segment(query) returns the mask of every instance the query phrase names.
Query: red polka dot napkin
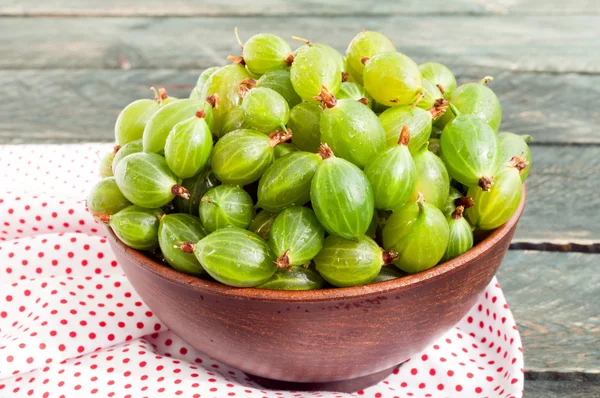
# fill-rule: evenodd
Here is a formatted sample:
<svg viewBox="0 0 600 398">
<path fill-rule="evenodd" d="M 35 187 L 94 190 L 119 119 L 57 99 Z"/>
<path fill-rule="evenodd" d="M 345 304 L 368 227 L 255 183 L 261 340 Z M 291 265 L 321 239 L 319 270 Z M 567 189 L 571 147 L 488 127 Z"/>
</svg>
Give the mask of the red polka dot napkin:
<svg viewBox="0 0 600 398">
<path fill-rule="evenodd" d="M 299 392 L 266 390 L 251 381 L 241 372 L 217 362 L 195 350 L 167 329 L 141 300 L 125 277 L 98 225 L 86 211 L 84 199 L 91 184 L 98 180 L 98 153 L 110 151 L 111 145 L 0 146 L 0 306 L 0 397 L 156 397 L 160 396 L 211 397 L 494 397 L 521 397 L 523 388 L 523 360 L 520 337 L 499 285 L 493 280 L 470 313 L 453 329 L 433 345 L 404 364 L 385 380 L 370 388 L 351 394 L 324 392 Z"/>
</svg>

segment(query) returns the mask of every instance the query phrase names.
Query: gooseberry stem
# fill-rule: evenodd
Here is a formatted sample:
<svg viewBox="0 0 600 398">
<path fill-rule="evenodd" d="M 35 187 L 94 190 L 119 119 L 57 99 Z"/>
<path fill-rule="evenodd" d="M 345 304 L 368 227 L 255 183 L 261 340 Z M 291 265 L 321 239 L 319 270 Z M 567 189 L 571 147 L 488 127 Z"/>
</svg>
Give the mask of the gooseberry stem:
<svg viewBox="0 0 600 398">
<path fill-rule="evenodd" d="M 234 27 L 234 34 L 238 43 L 242 50 L 243 50 L 244 46 L 241 41 L 239 37 L 238 30 L 238 26 Z"/>
<path fill-rule="evenodd" d="M 383 251 L 382 256 L 382 257 L 384 264 L 388 265 L 394 263 L 398 258 L 398 254 L 395 250 L 392 250 L 388 251 Z"/>
<path fill-rule="evenodd" d="M 491 81 L 492 81 L 495 79 L 491 76 L 486 76 L 478 82 L 479 84 L 486 85 Z"/>
<path fill-rule="evenodd" d="M 425 202 L 424 195 L 420 192 L 418 193 L 417 204 L 419 208 L 419 210 L 421 213 L 424 209 Z"/>
<path fill-rule="evenodd" d="M 417 94 L 417 98 L 415 100 L 409 108 L 409 110 L 413 110 L 418 104 L 425 96 L 426 95 L 422 92 L 421 92 Z"/>
<path fill-rule="evenodd" d="M 331 158 L 335 158 L 335 156 L 333 152 L 330 148 L 326 143 L 321 143 L 319 147 L 318 154 L 323 160 L 325 160 Z"/>
<path fill-rule="evenodd" d="M 408 125 L 403 125 L 403 126 L 400 133 L 398 143 L 399 145 L 408 146 L 408 144 L 410 140 L 410 133 Z"/>
<path fill-rule="evenodd" d="M 218 203 L 214 202 L 209 196 L 204 196 L 201 198 L 201 202 L 207 203 L 213 205 L 218 208 L 219 207 L 220 207 Z"/>
<path fill-rule="evenodd" d="M 110 214 L 106 213 L 92 213 L 93 217 L 99 221 L 104 224 L 109 224 L 111 216 Z"/>
<path fill-rule="evenodd" d="M 168 98 L 168 95 L 165 88 L 159 88 L 158 90 L 159 96 L 159 100 L 162 105 L 162 102 Z"/>
<path fill-rule="evenodd" d="M 151 86 L 153 87 L 150 87 L 150 88 L 154 93 L 155 96 L 154 101 L 158 102 L 160 97 L 158 92 L 155 87 Z"/>
<path fill-rule="evenodd" d="M 173 185 L 171 188 L 171 192 L 174 196 L 178 196 L 188 200 L 190 199 L 190 194 L 188 190 L 184 187 L 180 185 Z"/>
<path fill-rule="evenodd" d="M 450 102 L 448 102 L 448 106 L 449 108 L 455 116 L 458 116 L 462 113 Z"/>
<path fill-rule="evenodd" d="M 295 36 L 292 36 L 292 39 L 296 41 L 300 41 L 305 43 L 306 45 L 311 46 L 311 42 L 310 40 Z"/>
<path fill-rule="evenodd" d="M 182 252 L 187 253 L 192 253 L 194 252 L 195 244 L 191 242 L 182 242 L 178 245 L 175 245 L 174 248 L 179 248 Z"/>
<path fill-rule="evenodd" d="M 289 255 L 290 249 L 287 249 L 282 255 L 278 257 L 276 261 L 274 261 L 274 262 L 278 269 L 290 268 L 290 263 L 288 253 Z"/>
<path fill-rule="evenodd" d="M 533 141 L 533 137 L 530 135 L 523 135 L 519 136 L 526 142 L 529 143 L 527 142 L 531 142 Z"/>
<path fill-rule="evenodd" d="M 465 206 L 457 206 L 451 215 L 452 219 L 457 220 L 463 217 L 464 207 Z"/>
</svg>

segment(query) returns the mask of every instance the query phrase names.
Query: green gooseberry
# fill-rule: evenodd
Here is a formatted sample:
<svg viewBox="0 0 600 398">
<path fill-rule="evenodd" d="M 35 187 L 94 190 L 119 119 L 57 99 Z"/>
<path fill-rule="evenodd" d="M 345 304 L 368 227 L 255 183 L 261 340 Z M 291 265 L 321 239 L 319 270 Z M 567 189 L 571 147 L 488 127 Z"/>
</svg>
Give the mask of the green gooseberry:
<svg viewBox="0 0 600 398">
<path fill-rule="evenodd" d="M 274 151 L 274 159 L 276 160 L 290 153 L 299 151 L 299 150 L 294 144 L 290 143 L 282 143 L 280 144 L 275 146 Z"/>
<path fill-rule="evenodd" d="M 180 245 L 184 242 L 196 242 L 204 238 L 207 234 L 197 217 L 187 214 L 169 214 L 161 217 L 158 230 L 158 242 L 162 253 L 168 264 L 178 271 L 193 275 L 200 275 L 206 273 L 196 258 L 192 253 L 186 253 L 180 249 Z"/>
<path fill-rule="evenodd" d="M 199 216 L 199 208 L 201 199 L 208 190 L 221 184 L 212 171 L 208 168 L 196 176 L 186 179 L 184 179 L 181 185 L 186 188 L 189 193 L 190 198 L 188 199 L 178 196 L 172 201 L 176 212 L 191 214 L 195 216 Z"/>
<path fill-rule="evenodd" d="M 311 183 L 310 196 L 313 208 L 320 222 L 328 233 L 347 239 L 357 239 L 363 236 L 371 223 L 374 211 L 374 200 L 372 188 L 366 176 L 357 166 L 341 158 L 335 157 L 333 153 L 327 144 L 322 144 L 319 155 L 324 159 L 318 166 Z"/>
<path fill-rule="evenodd" d="M 340 88 L 342 77 L 340 68 L 334 57 L 326 50 L 322 48 L 314 46 L 304 46 L 298 50 L 294 61 L 290 70 L 290 78 L 295 91 L 304 101 L 314 101 L 321 93 L 323 87 L 330 93 L 335 94 Z"/>
<path fill-rule="evenodd" d="M 434 84 L 438 88 L 445 98 L 450 98 L 453 92 L 456 88 L 456 80 L 453 74 L 448 67 L 440 63 L 434 62 L 428 62 L 419 65 L 419 68 L 422 74 L 423 78 Z"/>
<path fill-rule="evenodd" d="M 95 184 L 90 191 L 87 197 L 86 203 L 88 208 L 91 213 L 103 213 L 111 215 L 116 213 L 125 208 L 131 205 L 131 203 L 121 192 L 118 187 L 114 177 L 106 177 Z"/>
<path fill-rule="evenodd" d="M 421 193 L 425 201 L 435 206 L 440 209 L 444 208 L 449 193 L 450 183 L 450 179 L 443 161 L 438 156 L 427 150 L 423 149 L 414 155 L 413 159 L 415 163 L 416 173 L 416 180 L 415 187 L 409 200 L 415 202 L 418 198 L 418 194 Z"/>
<path fill-rule="evenodd" d="M 430 138 L 430 139 L 428 143 L 428 150 L 437 156 L 441 156 L 440 143 L 440 139 L 436 138 Z"/>
<path fill-rule="evenodd" d="M 259 181 L 257 196 L 257 207 L 261 208 L 274 213 L 280 212 L 286 208 L 295 205 L 300 206 L 305 204 L 310 201 L 310 192 L 312 179 L 318 166 L 322 161 L 321 157 L 317 154 L 299 151 L 300 152 L 294 152 L 276 160 L 268 167 Z"/>
<path fill-rule="evenodd" d="M 407 105 L 412 103 L 416 100 L 423 89 L 422 76 L 417 64 L 409 57 L 398 52 L 384 52 L 373 56 L 366 61 L 363 73 L 364 87 L 377 102 L 389 106 Z"/>
<path fill-rule="evenodd" d="M 167 138 L 165 145 L 165 159 L 170 169 L 180 178 L 189 178 L 198 174 L 208 163 L 213 145 L 213 141 L 211 132 L 205 120 L 205 115 L 204 111 L 198 111 L 195 115 L 190 118 L 180 122 L 174 126 Z"/>
<path fill-rule="evenodd" d="M 175 175 L 169 168 L 164 158 L 158 154 L 141 152 L 132 154 L 122 159 L 117 166 L 115 173 L 116 182 L 123 195 L 132 203 L 139 206 L 149 208 L 157 208 L 166 205 L 176 196 L 181 196 L 185 198 L 189 198 L 189 193 L 183 186 L 179 185 L 179 181 Z"/>
<path fill-rule="evenodd" d="M 161 107 L 163 103 L 168 97 L 164 89 L 160 89 L 158 92 L 154 89 L 155 97 L 153 100 L 149 99 L 143 99 L 137 100 L 129 104 L 122 110 L 117 118 L 114 129 L 115 133 L 115 140 L 117 145 L 123 146 L 129 142 L 141 139 L 147 123 L 151 118 Z"/>
<path fill-rule="evenodd" d="M 440 128 L 444 129 L 458 114 L 467 115 L 475 115 L 488 124 L 494 132 L 498 132 L 499 127 L 501 123 L 502 111 L 499 100 L 495 93 L 488 87 L 484 84 L 491 78 L 485 78 L 482 82 L 476 83 L 469 83 L 459 86 L 448 99 L 454 108 L 445 113 L 436 123 Z"/>
<path fill-rule="evenodd" d="M 204 86 L 208 80 L 220 67 L 219 66 L 215 66 L 206 69 L 201 73 L 194 88 L 191 92 L 189 98 L 197 100 L 203 99 L 201 96 L 202 91 Z"/>
<path fill-rule="evenodd" d="M 363 30 L 354 37 L 350 43 L 346 51 L 346 59 L 348 72 L 357 83 L 363 85 L 363 76 L 364 64 L 362 60 L 365 58 L 370 58 L 380 53 L 387 52 L 396 52 L 395 46 L 387 37 L 380 33 L 373 31 L 369 31 Z"/>
<path fill-rule="evenodd" d="M 264 74 L 257 80 L 256 85 L 257 88 L 268 88 L 277 92 L 287 101 L 289 108 L 292 108 L 303 101 L 295 91 L 291 81 L 289 69 L 278 69 Z"/>
<path fill-rule="evenodd" d="M 407 275 L 401 271 L 397 267 L 390 265 L 383 265 L 378 275 L 370 282 L 371 284 L 376 283 L 383 282 L 399 278 Z"/>
<path fill-rule="evenodd" d="M 440 146 L 442 158 L 451 177 L 467 187 L 479 186 L 487 191 L 492 183 L 492 179 L 499 167 L 501 159 L 498 138 L 495 132 L 478 116 L 461 114 L 445 127 L 441 137 Z"/>
<path fill-rule="evenodd" d="M 367 284 L 377 277 L 383 265 L 392 263 L 396 258 L 396 253 L 392 252 L 384 252 L 374 240 L 364 235 L 353 240 L 347 240 L 333 235 L 327 237 L 324 241 L 322 249 L 314 259 L 314 262 L 317 270 L 324 279 L 331 284 L 338 287 L 347 287 Z"/>
<path fill-rule="evenodd" d="M 320 120 L 323 112 L 320 106 L 313 102 L 302 102 L 291 109 L 288 122 L 288 126 L 293 133 L 293 142 L 300 150 L 317 153 L 320 143 Z"/>
<path fill-rule="evenodd" d="M 418 107 L 402 106 L 389 108 L 379 115 L 380 120 L 386 135 L 386 147 L 393 147 L 397 145 L 398 137 L 403 126 L 407 125 L 411 135 L 409 149 L 413 155 L 426 145 L 432 130 L 432 121 L 430 113 Z"/>
<path fill-rule="evenodd" d="M 220 134 L 219 136 L 222 137 L 228 133 L 237 130 L 248 127 L 245 124 L 244 110 L 240 107 L 234 107 L 225 115 L 222 124 Z"/>
<path fill-rule="evenodd" d="M 520 175 L 523 182 L 527 179 L 531 165 L 532 157 L 530 149 L 527 143 L 531 141 L 532 137 L 529 135 L 519 135 L 509 132 L 503 132 L 498 134 L 500 149 L 500 155 L 501 161 L 504 166 L 509 164 L 509 163 L 513 157 L 518 156 L 524 158 L 528 163 L 526 167 L 521 171 Z"/>
<path fill-rule="evenodd" d="M 277 215 L 276 213 L 272 213 L 265 210 L 261 210 L 256 213 L 248 229 L 262 238 L 262 239 L 267 240 L 268 238 L 270 229 Z"/>
<path fill-rule="evenodd" d="M 394 263 L 401 270 L 410 273 L 420 272 L 433 267 L 442 259 L 448 245 L 449 237 L 449 228 L 445 217 L 438 208 L 424 201 L 421 195 L 416 202 L 409 202 L 400 208 L 394 211 L 387 221 L 383 231 L 383 242 L 385 250 L 393 250 L 399 254 Z"/>
<path fill-rule="evenodd" d="M 240 106 L 242 100 L 238 90 L 241 82 L 245 79 L 250 78 L 248 71 L 244 66 L 237 64 L 232 64 L 222 67 L 216 71 L 209 77 L 204 86 L 201 93 L 200 98 L 205 99 L 210 103 L 213 104 L 214 126 L 211 130 L 218 138 L 222 136 L 221 128 L 226 115 L 234 108 Z"/>
<path fill-rule="evenodd" d="M 118 164 L 122 159 L 131 154 L 136 153 L 143 152 L 143 144 L 141 138 L 140 140 L 132 141 L 120 147 L 116 152 L 113 159 L 111 167 L 113 171 L 116 170 Z"/>
<path fill-rule="evenodd" d="M 334 100 L 323 111 L 320 123 L 321 141 L 328 144 L 335 154 L 353 163 L 361 168 L 365 167 L 385 148 L 386 140 L 386 134 L 378 117 L 367 107 L 357 101 L 346 99 Z"/>
<path fill-rule="evenodd" d="M 256 75 L 262 75 L 271 71 L 285 68 L 290 66 L 294 61 L 294 57 L 290 46 L 286 40 L 276 35 L 265 33 L 255 35 L 248 39 L 243 46 L 243 58 L 248 69 L 252 73 Z"/>
<path fill-rule="evenodd" d="M 448 261 L 470 250 L 473 246 L 473 235 L 472 228 L 468 221 L 463 216 L 464 206 L 457 206 L 453 212 L 446 216 L 449 228 L 449 239 L 447 249 L 441 261 Z"/>
<path fill-rule="evenodd" d="M 443 95 L 439 89 L 432 83 L 426 79 L 423 79 L 422 92 L 422 98 L 418 101 L 417 106 L 418 107 L 425 110 L 429 110 L 435 106 L 437 100 L 443 99 Z"/>
<path fill-rule="evenodd" d="M 470 223 L 476 228 L 482 230 L 492 230 L 502 225 L 509 220 L 519 206 L 522 196 L 522 183 L 520 172 L 526 167 L 527 163 L 524 159 L 516 157 L 516 161 L 513 160 L 509 166 L 501 168 L 494 178 L 490 189 L 486 191 L 477 185 L 469 188 L 467 195 L 473 199 L 474 205 L 466 210 L 466 216 Z"/>
<path fill-rule="evenodd" d="M 204 227 L 209 233 L 219 229 L 232 226 L 244 229 L 248 228 L 254 215 L 254 204 L 249 194 L 239 186 L 225 185 L 219 185 L 219 186 L 209 189 L 202 198 L 199 209 L 200 219 Z"/>
<path fill-rule="evenodd" d="M 102 155 L 99 160 L 99 174 L 101 178 L 104 178 L 113 176 L 112 167 L 112 163 L 115 156 L 115 152 L 114 151 L 108 152 Z M 115 148 L 119 148 L 117 145 Z"/>
<path fill-rule="evenodd" d="M 199 109 L 203 109 L 205 113 L 205 122 L 211 127 L 214 123 L 212 106 L 207 103 L 203 104 L 200 100 L 183 99 L 171 103 L 163 107 L 152 116 L 146 125 L 143 136 L 143 144 L 144 152 L 151 153 L 163 153 L 167 138 L 169 134 L 175 125 L 194 116 Z"/>
<path fill-rule="evenodd" d="M 285 131 L 289 116 L 289 107 L 287 101 L 277 92 L 269 88 L 261 88 L 257 87 L 252 89 L 245 93 L 241 106 L 244 113 L 244 117 L 245 123 L 248 127 L 267 134 L 279 130 Z"/>
<path fill-rule="evenodd" d="M 275 219 L 270 229 L 268 243 L 273 254 L 277 257 L 276 264 L 278 268 L 287 268 L 291 266 L 295 266 L 307 264 L 319 253 L 323 245 L 325 231 L 317 219 L 313 210 L 299 206 L 292 206 L 279 213 Z"/>
<path fill-rule="evenodd" d="M 159 246 L 158 240 L 159 220 L 165 214 L 163 210 L 158 208 L 144 208 L 139 206 L 131 205 L 112 215 L 105 214 L 103 215 L 97 214 L 96 217 L 102 222 L 108 224 L 119 239 L 128 246 L 134 249 L 141 250 L 151 250 Z"/>
<path fill-rule="evenodd" d="M 278 270 L 268 281 L 256 287 L 260 289 L 281 290 L 295 291 L 304 290 L 313 290 L 320 289 L 325 285 L 325 281 L 316 271 L 311 268 L 297 267 L 289 267 L 291 268 Z"/>
<path fill-rule="evenodd" d="M 374 160 L 366 167 L 365 174 L 369 180 L 373 190 L 375 202 L 375 208 L 383 210 L 392 210 L 401 206 L 409 199 L 414 189 L 416 181 L 416 167 L 408 148 L 410 137 L 409 129 L 405 126 L 402 130 L 397 145 L 388 149 L 376 156 Z"/>
<path fill-rule="evenodd" d="M 234 227 L 216 230 L 194 245 L 188 245 L 184 250 L 191 246 L 196 257 L 209 275 L 219 282 L 233 287 L 253 287 L 263 284 L 273 276 L 277 270 L 271 253 L 266 242 L 257 235 L 249 231 Z"/>
<path fill-rule="evenodd" d="M 369 93 L 361 86 L 359 84 L 352 82 L 343 82 L 340 87 L 340 88 L 336 94 L 336 99 L 348 99 L 357 101 L 362 103 L 372 109 L 373 105 L 373 100 Z"/>
<path fill-rule="evenodd" d="M 268 136 L 260 132 L 249 129 L 241 129 L 230 133 L 221 138 L 215 145 L 212 152 L 211 165 L 213 171 L 219 180 L 226 184 L 237 185 L 246 185 L 258 180 L 263 174 L 266 169 L 274 160 L 274 147 L 279 144 L 286 141 L 291 137 L 291 133 L 278 132 Z"/>
</svg>

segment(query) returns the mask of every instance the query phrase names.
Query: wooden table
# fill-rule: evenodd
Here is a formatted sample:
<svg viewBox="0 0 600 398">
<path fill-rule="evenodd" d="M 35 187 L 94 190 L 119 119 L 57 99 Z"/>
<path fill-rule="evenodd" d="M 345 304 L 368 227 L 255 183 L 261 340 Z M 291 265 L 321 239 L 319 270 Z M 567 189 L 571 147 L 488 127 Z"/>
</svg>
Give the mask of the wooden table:
<svg viewBox="0 0 600 398">
<path fill-rule="evenodd" d="M 233 27 L 238 25 L 242 39 L 263 30 L 287 37 L 296 35 L 324 41 L 343 51 L 351 38 L 363 28 L 382 32 L 394 40 L 398 49 L 420 62 L 435 60 L 450 66 L 460 82 L 471 81 L 490 74 L 496 78 L 490 85 L 501 99 L 504 115 L 501 130 L 533 135 L 533 167 L 528 182 L 528 204 L 513 244 L 498 276 L 517 320 L 524 345 L 526 369 L 526 397 L 600 397 L 600 225 L 600 19 L 600 2 L 591 0 L 497 0 L 363 1 L 359 2 L 260 0 L 253 1 L 110 0 L 5 0 L 0 3 L 0 143 L 59 143 L 112 140 L 114 120 L 120 109 L 134 99 L 150 96 L 149 86 L 165 87 L 172 96 L 186 97 L 203 68 L 223 64 L 226 55 L 240 53 L 233 35 Z"/>
</svg>

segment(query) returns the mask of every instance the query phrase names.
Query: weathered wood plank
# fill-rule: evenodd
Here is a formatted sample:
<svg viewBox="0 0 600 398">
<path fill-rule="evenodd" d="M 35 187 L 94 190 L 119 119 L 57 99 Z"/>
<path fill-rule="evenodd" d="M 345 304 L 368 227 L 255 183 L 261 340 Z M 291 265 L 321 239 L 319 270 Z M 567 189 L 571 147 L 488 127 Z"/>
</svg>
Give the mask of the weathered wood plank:
<svg viewBox="0 0 600 398">
<path fill-rule="evenodd" d="M 588 377 L 600 382 L 600 309 L 598 305 L 600 294 L 600 275 L 597 270 L 600 259 L 600 254 L 566 253 L 556 253 L 529 251 L 509 251 L 498 273 L 498 278 L 518 325 L 524 349 L 525 367 L 530 373 L 549 372 L 535 377 L 548 380 L 569 378 L 558 374 L 580 372 L 596 375 Z M 586 377 L 573 375 L 573 378 Z"/>
<path fill-rule="evenodd" d="M 133 100 L 150 95 L 148 87 L 165 85 L 174 96 L 187 96 L 200 71 L 174 71 L 170 70 L 121 72 L 116 70 L 104 71 L 31 71 L 0 71 L 0 81 L 5 100 L 0 110 L 0 141 L 17 143 L 38 140 L 44 142 L 104 141 L 112 138 L 112 127 L 119 110 Z M 600 76 L 578 75 L 542 75 L 527 73 L 501 72 L 490 85 L 497 93 L 503 106 L 503 119 L 502 130 L 533 135 L 535 143 L 600 143 L 600 135 L 594 127 L 600 125 L 600 110 L 591 105 L 600 97 Z M 461 68 L 456 69 L 459 80 L 463 82 L 476 79 L 482 75 L 479 69 Z"/>
<path fill-rule="evenodd" d="M 525 392 L 524 397 L 529 398 L 595 398 L 600 397 L 600 382 L 571 381 L 525 380 Z"/>
<path fill-rule="evenodd" d="M 600 34 L 600 16 L 572 17 L 566 18 L 562 16 L 540 17 L 515 16 L 510 18 L 457 16 L 431 16 L 420 18 L 404 15 L 373 17 L 365 19 L 356 17 L 230 18 L 43 18 L 0 18 L 0 69 L 80 68 L 149 68 L 200 69 L 222 63 L 227 55 L 240 53 L 233 35 L 233 26 L 239 26 L 242 39 L 261 31 L 269 31 L 289 38 L 293 35 L 308 36 L 315 41 L 323 41 L 341 50 L 345 49 L 352 37 L 363 28 L 381 31 L 395 41 L 399 50 L 413 57 L 419 62 L 434 60 L 445 63 L 452 68 L 469 66 L 479 68 L 483 74 L 488 70 L 600 73 L 600 52 L 597 47 Z"/>
<path fill-rule="evenodd" d="M 0 15 L 21 16 L 112 16 L 118 17 L 141 16 L 250 16 L 258 15 L 271 16 L 330 15 L 350 15 L 365 16 L 398 14 L 403 15 L 411 14 L 418 15 L 463 14 L 486 15 L 490 14 L 562 15 L 588 15 L 600 13 L 600 6 L 596 3 L 588 0 L 556 1 L 546 1 L 542 3 L 534 0 L 503 0 L 481 1 L 457 0 L 453 1 L 435 0 L 426 2 L 383 0 L 368 2 L 349 2 L 341 0 L 331 0 L 326 2 L 304 1 L 265 0 L 249 2 L 240 0 L 230 0 L 226 2 L 217 0 L 207 1 L 194 0 L 190 1 L 176 0 L 170 1 L 150 0 L 143 3 L 133 0 L 122 0 L 118 2 L 107 0 L 80 1 L 74 0 L 52 0 L 41 2 L 33 0 L 5 0 L 0 7 Z"/>
</svg>

